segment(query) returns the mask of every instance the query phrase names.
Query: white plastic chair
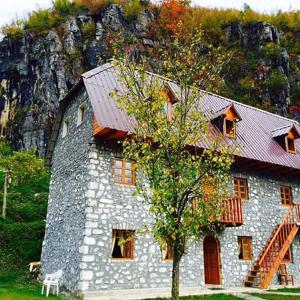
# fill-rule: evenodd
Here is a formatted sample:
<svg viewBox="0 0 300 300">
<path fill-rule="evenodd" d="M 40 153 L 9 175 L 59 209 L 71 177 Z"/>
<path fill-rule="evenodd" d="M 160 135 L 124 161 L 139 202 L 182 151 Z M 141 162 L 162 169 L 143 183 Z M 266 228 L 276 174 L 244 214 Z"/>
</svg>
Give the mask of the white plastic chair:
<svg viewBox="0 0 300 300">
<path fill-rule="evenodd" d="M 50 296 L 49 295 L 49 293 L 51 286 L 57 287 L 56 288 L 56 293 L 58 296 L 59 290 L 59 282 L 63 275 L 63 271 L 61 270 L 60 270 L 56 272 L 51 274 L 46 274 L 45 279 L 43 282 L 42 291 L 42 296 L 44 292 L 44 288 L 46 285 L 46 297 Z"/>
</svg>

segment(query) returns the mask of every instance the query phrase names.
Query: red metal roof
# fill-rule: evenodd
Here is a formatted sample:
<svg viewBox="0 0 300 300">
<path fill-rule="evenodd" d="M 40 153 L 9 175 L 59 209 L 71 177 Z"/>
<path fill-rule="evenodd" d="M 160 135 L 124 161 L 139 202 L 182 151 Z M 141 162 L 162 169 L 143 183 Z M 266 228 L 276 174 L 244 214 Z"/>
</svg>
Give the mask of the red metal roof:
<svg viewBox="0 0 300 300">
<path fill-rule="evenodd" d="M 245 158 L 288 167 L 296 169 L 300 169 L 300 140 L 295 141 L 298 149 L 296 154 L 289 153 L 278 144 L 272 136 L 277 129 L 284 128 L 291 128 L 293 125 L 299 133 L 300 126 L 297 122 L 253 107 L 210 93 L 206 92 L 200 102 L 201 109 L 213 115 L 232 104 L 242 120 L 237 124 L 237 135 L 236 139 L 227 139 L 228 142 L 239 149 L 239 156 Z M 126 113 L 119 108 L 116 102 L 110 95 L 115 89 L 121 92 L 124 90 L 113 66 L 109 64 L 105 64 L 82 75 L 83 81 L 92 104 L 96 120 L 100 126 L 123 131 L 133 131 L 135 127 L 136 123 L 133 117 L 129 117 Z M 172 81 L 168 81 L 167 84 L 175 95 L 179 95 L 180 88 Z"/>
</svg>

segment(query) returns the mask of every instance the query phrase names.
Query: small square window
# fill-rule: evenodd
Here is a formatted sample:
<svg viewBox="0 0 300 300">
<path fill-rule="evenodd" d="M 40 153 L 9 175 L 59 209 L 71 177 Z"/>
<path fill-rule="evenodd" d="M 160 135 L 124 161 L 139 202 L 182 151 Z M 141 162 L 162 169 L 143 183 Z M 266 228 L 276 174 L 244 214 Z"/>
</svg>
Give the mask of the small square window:
<svg viewBox="0 0 300 300">
<path fill-rule="evenodd" d="M 134 185 L 135 185 L 135 181 L 136 175 L 135 166 L 134 162 L 130 162 L 123 159 L 114 158 L 113 174 L 114 182 L 119 184 Z"/>
<path fill-rule="evenodd" d="M 235 138 L 236 136 L 236 122 L 232 120 L 226 119 L 225 117 L 224 122 L 224 132 L 225 136 L 229 137 L 230 138 Z"/>
<path fill-rule="evenodd" d="M 249 198 L 248 191 L 248 184 L 247 179 L 243 178 L 240 178 L 234 177 L 234 189 L 236 197 L 240 199 L 247 199 Z"/>
<path fill-rule="evenodd" d="M 286 186 L 282 185 L 281 184 L 280 189 L 282 204 L 288 206 L 293 204 L 293 200 L 292 189 L 290 186 Z"/>
<path fill-rule="evenodd" d="M 172 243 L 168 242 L 166 242 L 162 247 L 161 252 L 162 250 L 162 259 L 165 260 L 173 260 L 173 250 Z"/>
<path fill-rule="evenodd" d="M 69 130 L 69 121 L 65 120 L 63 123 L 62 133 L 62 137 L 64 137 L 68 134 Z"/>
<path fill-rule="evenodd" d="M 291 263 L 293 262 L 292 253 L 292 248 L 291 245 L 283 258 L 283 262 L 286 263 Z"/>
<path fill-rule="evenodd" d="M 252 237 L 239 236 L 238 238 L 239 258 L 241 260 L 252 260 Z"/>
<path fill-rule="evenodd" d="M 81 125 L 83 123 L 85 115 L 85 109 L 84 105 L 81 105 L 78 109 L 77 124 L 77 126 Z"/>
<path fill-rule="evenodd" d="M 114 259 L 133 259 L 134 249 L 134 231 L 132 230 L 118 230 L 114 229 L 112 233 L 112 244 L 111 257 Z"/>
</svg>

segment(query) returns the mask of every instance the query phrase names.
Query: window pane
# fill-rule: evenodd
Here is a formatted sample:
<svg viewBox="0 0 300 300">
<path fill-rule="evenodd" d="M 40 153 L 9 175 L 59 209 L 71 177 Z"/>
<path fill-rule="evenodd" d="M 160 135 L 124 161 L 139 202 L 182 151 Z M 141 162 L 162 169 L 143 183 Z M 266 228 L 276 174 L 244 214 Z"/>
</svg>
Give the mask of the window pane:
<svg viewBox="0 0 300 300">
<path fill-rule="evenodd" d="M 127 169 L 131 169 L 132 167 L 132 163 L 130 162 L 126 162 L 125 165 L 126 170 Z"/>
<path fill-rule="evenodd" d="M 121 183 L 122 181 L 122 177 L 115 177 L 115 182 Z"/>
<path fill-rule="evenodd" d="M 119 168 L 123 167 L 122 166 L 122 161 L 120 160 L 115 160 L 115 166 Z"/>
<path fill-rule="evenodd" d="M 114 169 L 114 174 L 117 175 L 122 175 L 122 169 Z"/>
<path fill-rule="evenodd" d="M 126 179 L 125 177 L 125 182 L 128 184 L 132 184 L 132 178 L 131 177 L 127 177 Z"/>
<path fill-rule="evenodd" d="M 130 176 L 131 178 L 132 174 L 132 171 L 130 170 L 125 170 L 125 174 L 126 176 Z"/>
</svg>

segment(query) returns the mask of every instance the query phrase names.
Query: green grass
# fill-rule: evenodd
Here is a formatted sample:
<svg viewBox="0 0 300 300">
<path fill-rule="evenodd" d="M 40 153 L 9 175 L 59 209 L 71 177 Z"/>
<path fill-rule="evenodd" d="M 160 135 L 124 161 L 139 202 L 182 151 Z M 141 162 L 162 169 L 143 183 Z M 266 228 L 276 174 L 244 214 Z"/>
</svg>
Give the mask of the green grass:
<svg viewBox="0 0 300 300">
<path fill-rule="evenodd" d="M 271 292 L 279 292 L 294 293 L 300 293 L 300 288 L 296 288 L 290 287 L 289 288 L 285 287 L 286 288 L 274 289 L 268 290 Z"/>
<path fill-rule="evenodd" d="M 180 297 L 181 300 L 200 300 L 204 299 L 211 300 L 241 300 L 243 299 L 232 295 L 220 294 L 213 294 L 215 295 L 210 295 L 196 296 L 192 296 Z M 155 300 L 164 300 L 168 298 L 166 298 L 158 298 Z"/>
<path fill-rule="evenodd" d="M 34 300 L 45 299 L 45 296 L 41 296 L 41 285 L 37 282 L 29 277 L 25 272 L 15 271 L 0 271 L 0 300 Z M 66 299 L 67 298 L 54 296 L 50 295 L 47 299 L 52 300 Z"/>
<path fill-rule="evenodd" d="M 274 300 L 300 300 L 300 296 L 281 295 L 273 294 L 250 294 L 250 295 L 258 297 L 263 299 Z"/>
</svg>

